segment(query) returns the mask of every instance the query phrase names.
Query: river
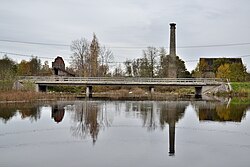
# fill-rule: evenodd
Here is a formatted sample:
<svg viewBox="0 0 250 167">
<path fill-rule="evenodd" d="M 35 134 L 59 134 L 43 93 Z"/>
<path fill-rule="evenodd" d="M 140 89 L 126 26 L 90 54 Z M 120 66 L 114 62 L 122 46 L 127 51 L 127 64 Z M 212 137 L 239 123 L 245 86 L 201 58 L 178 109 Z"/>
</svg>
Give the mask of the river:
<svg viewBox="0 0 250 167">
<path fill-rule="evenodd" d="M 104 166 L 111 167 L 121 167 L 134 166 L 138 167 L 167 166 L 179 166 L 206 167 L 215 166 L 236 167 L 234 166 L 246 167 L 250 165 L 250 105 L 215 101 L 116 101 L 81 100 L 77 101 L 65 101 L 34 103 L 12 104 L 0 104 L 0 167 L 26 167 L 30 166 L 43 167 L 57 166 L 64 167 L 79 167 L 77 166 L 96 167 Z"/>
</svg>

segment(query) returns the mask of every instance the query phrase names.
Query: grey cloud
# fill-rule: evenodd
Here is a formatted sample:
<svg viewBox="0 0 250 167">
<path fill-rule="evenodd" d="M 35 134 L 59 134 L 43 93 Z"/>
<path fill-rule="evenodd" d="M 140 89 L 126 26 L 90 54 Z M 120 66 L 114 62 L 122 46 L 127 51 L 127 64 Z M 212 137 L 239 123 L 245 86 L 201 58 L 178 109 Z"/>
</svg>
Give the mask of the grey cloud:
<svg viewBox="0 0 250 167">
<path fill-rule="evenodd" d="M 249 9 L 250 1 L 244 0 L 212 0 L 208 1 L 200 0 L 180 0 L 176 1 L 168 0 L 157 0 L 153 1 L 137 0 L 59 0 L 2 0 L 0 7 L 0 38 L 5 39 L 54 43 L 70 44 L 72 40 L 82 37 L 88 38 L 90 40 L 94 31 L 102 43 L 111 46 L 168 46 L 169 32 L 169 23 L 173 21 L 177 23 L 177 46 L 190 45 L 201 45 L 231 43 L 249 42 L 250 36 L 249 30 L 250 26 L 248 19 L 250 13 Z M 191 49 L 178 49 L 178 54 L 185 60 L 193 60 L 203 56 L 227 56 L 232 57 L 244 55 L 250 52 L 249 46 L 242 46 L 239 47 L 201 48 Z M 19 52 L 26 54 L 31 53 L 40 56 L 49 56 L 53 57 L 59 54 L 67 58 L 70 54 L 69 48 L 56 48 L 36 46 L 29 46 L 18 44 L 10 44 L 0 43 L 0 51 Z M 114 49 L 115 56 L 115 60 L 120 61 L 141 56 L 141 50 L 134 50 Z M 188 63 L 186 64 L 189 70 L 193 69 L 196 63 Z M 250 61 L 248 56 L 244 60 L 250 70 Z M 24 57 L 17 57 L 18 61 Z"/>
</svg>

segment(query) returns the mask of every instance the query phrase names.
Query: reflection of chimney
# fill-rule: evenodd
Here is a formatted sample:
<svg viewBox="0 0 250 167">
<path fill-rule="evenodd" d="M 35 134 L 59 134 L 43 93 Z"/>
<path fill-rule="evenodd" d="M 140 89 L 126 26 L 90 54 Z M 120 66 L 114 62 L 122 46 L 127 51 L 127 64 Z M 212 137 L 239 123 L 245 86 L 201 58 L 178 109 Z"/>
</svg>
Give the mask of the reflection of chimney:
<svg viewBox="0 0 250 167">
<path fill-rule="evenodd" d="M 175 32 L 176 26 L 175 28 L 176 24 L 174 23 L 170 23 L 170 54 L 171 56 L 175 56 L 176 54 L 176 45 Z"/>
<path fill-rule="evenodd" d="M 175 121 L 171 121 L 169 124 L 169 155 L 172 156 L 175 154 Z"/>
</svg>

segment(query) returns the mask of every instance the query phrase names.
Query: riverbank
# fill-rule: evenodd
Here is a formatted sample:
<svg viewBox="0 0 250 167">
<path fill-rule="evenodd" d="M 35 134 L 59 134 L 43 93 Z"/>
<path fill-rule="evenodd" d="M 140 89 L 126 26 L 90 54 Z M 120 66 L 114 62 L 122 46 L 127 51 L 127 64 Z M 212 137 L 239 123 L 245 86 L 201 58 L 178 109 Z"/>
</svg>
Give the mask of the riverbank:
<svg viewBox="0 0 250 167">
<path fill-rule="evenodd" d="M 115 90 L 95 90 L 93 93 L 93 98 L 101 98 L 111 100 L 176 100 L 185 98 L 186 99 L 194 99 L 194 89 L 186 88 L 173 89 L 160 87 L 155 89 L 155 92 L 151 93 L 145 89 L 139 88 L 127 89 L 123 88 Z M 77 99 L 85 99 L 85 93 L 83 92 L 74 93 L 64 92 L 49 92 L 45 93 L 30 91 L 4 91 L 0 93 L 0 103 L 28 102 L 37 101 L 56 100 L 66 99 L 64 100 L 72 99 L 70 100 Z M 219 96 L 226 97 L 250 97 L 250 82 L 232 82 L 231 85 L 233 90 L 231 92 L 219 94 Z"/>
<path fill-rule="evenodd" d="M 5 92 L 0 92 L 0 103 L 6 103 L 23 102 L 30 102 L 44 100 L 56 100 L 64 98 L 67 99 L 71 99 L 75 98 L 75 95 L 68 94 L 54 93 L 40 93 L 32 91 L 3 91 Z"/>
<path fill-rule="evenodd" d="M 231 84 L 232 88 L 232 92 L 238 94 L 243 94 L 248 95 L 246 94 L 250 95 L 250 82 L 232 82 Z"/>
<path fill-rule="evenodd" d="M 119 90 L 112 90 L 104 92 L 94 92 L 92 98 L 95 99 L 117 100 L 176 100 L 185 98 L 186 99 L 190 99 L 194 98 L 194 94 L 183 94 L 176 92 L 167 92 L 163 93 L 159 92 L 150 93 L 142 89 L 134 89 L 133 91 L 125 89 L 121 89 Z M 53 92 L 41 93 L 30 91 L 8 91 L 4 92 L 0 92 L 0 103 L 15 103 L 41 101 L 65 100 L 85 99 L 86 97 L 85 93 L 75 93 L 57 92 Z"/>
</svg>

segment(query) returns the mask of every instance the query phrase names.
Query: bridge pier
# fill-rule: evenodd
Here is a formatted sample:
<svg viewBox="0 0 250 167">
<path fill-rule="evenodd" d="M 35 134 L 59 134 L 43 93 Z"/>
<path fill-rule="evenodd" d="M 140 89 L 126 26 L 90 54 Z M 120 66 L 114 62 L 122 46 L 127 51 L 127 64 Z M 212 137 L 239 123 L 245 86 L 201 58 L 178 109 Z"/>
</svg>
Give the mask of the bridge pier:
<svg viewBox="0 0 250 167">
<path fill-rule="evenodd" d="M 195 87 L 195 97 L 197 98 L 201 98 L 202 96 L 202 87 L 201 86 L 199 87 Z"/>
<path fill-rule="evenodd" d="M 149 87 L 149 89 L 150 93 L 154 93 L 155 89 L 154 91 L 154 87 Z"/>
<path fill-rule="evenodd" d="M 92 86 L 86 86 L 86 97 L 88 98 L 92 98 Z"/>
<path fill-rule="evenodd" d="M 48 87 L 46 85 L 42 85 L 36 84 L 35 87 L 35 91 L 38 92 L 47 92 L 48 91 Z"/>
</svg>

